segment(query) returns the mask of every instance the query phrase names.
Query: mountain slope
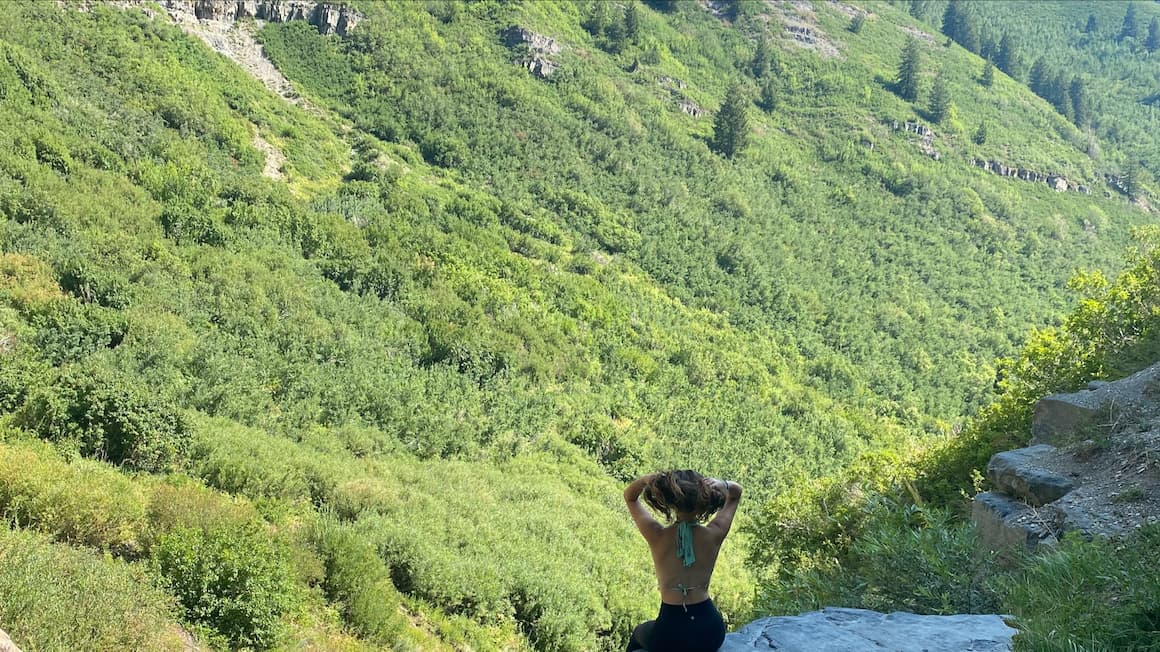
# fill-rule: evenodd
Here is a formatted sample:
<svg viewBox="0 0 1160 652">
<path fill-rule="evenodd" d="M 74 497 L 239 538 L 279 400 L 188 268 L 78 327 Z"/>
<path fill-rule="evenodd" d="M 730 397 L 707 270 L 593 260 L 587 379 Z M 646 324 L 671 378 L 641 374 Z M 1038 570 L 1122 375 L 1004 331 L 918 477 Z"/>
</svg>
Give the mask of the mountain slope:
<svg viewBox="0 0 1160 652">
<path fill-rule="evenodd" d="M 945 431 L 985 399 L 995 375 L 990 361 L 1067 302 L 1063 288 L 1076 263 L 1115 268 L 1130 226 L 1147 218 L 1124 201 L 996 176 L 971 165 L 971 157 L 995 158 L 1099 187 L 1098 169 L 1046 104 L 1004 77 L 986 92 L 973 80 L 981 60 L 923 39 L 926 80 L 941 65 L 962 116 L 994 119 L 986 147 L 972 144 L 966 117 L 936 127 L 937 162 L 894 125 L 925 114 L 890 91 L 899 48 L 920 24 L 890 7 L 878 7 L 858 33 L 848 32 L 851 7 L 780 5 L 727 20 L 699 4 L 637 4 L 638 43 L 617 45 L 616 17 L 593 17 L 603 4 L 362 3 L 365 19 L 348 38 L 323 37 L 305 23 L 268 24 L 260 32 L 267 52 L 317 111 L 290 104 L 165 20 L 100 4 L 83 13 L 42 2 L 19 2 L 0 41 L 0 321 L 2 460 L 19 460 L 0 485 L 0 508 L 12 524 L 49 533 L 57 543 L 109 551 L 169 592 L 151 605 L 213 645 L 454 646 L 482 649 L 614 649 L 635 620 L 647 618 L 652 581 L 644 549 L 619 505 L 619 483 L 641 471 L 678 464 L 739 479 L 757 501 L 839 467 L 861 451 Z M 778 99 L 771 112 L 752 106 L 751 145 L 732 161 L 711 151 L 712 119 L 685 114 L 678 102 L 713 108 L 731 85 L 768 82 Z M 259 562 L 263 582 L 293 599 L 197 588 L 182 559 L 225 564 L 233 551 Z M 745 616 L 753 587 L 741 532 L 723 554 L 714 594 L 733 623 Z M 503 35 L 514 23 L 558 39 L 560 70 L 547 82 L 530 74 Z M 0 612 L 6 630 L 31 649 L 51 647 L 52 635 L 19 614 Z M 52 509 L 57 496 L 47 478 L 66 478 L 99 509 Z M 236 600 L 258 606 L 242 627 L 205 605 Z M 269 178 L 261 141 L 284 152 L 283 181 Z M 782 22 L 808 26 L 823 54 L 778 30 Z M 756 80 L 751 61 L 764 38 L 771 58 Z"/>
</svg>

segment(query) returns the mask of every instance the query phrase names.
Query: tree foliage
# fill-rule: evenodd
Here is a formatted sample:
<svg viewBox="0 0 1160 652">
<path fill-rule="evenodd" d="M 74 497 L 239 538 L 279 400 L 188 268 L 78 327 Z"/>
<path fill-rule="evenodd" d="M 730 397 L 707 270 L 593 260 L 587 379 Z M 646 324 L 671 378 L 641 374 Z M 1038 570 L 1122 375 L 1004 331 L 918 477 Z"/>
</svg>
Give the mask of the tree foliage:
<svg viewBox="0 0 1160 652">
<path fill-rule="evenodd" d="M 748 113 L 749 100 L 745 89 L 739 85 L 733 85 L 729 90 L 714 120 L 713 139 L 713 149 L 728 158 L 733 158 L 744 150 L 749 141 L 751 128 Z"/>
<path fill-rule="evenodd" d="M 917 39 L 909 38 L 903 51 L 896 78 L 896 86 L 898 94 L 905 100 L 914 101 L 918 100 L 922 64 L 919 44 Z"/>
</svg>

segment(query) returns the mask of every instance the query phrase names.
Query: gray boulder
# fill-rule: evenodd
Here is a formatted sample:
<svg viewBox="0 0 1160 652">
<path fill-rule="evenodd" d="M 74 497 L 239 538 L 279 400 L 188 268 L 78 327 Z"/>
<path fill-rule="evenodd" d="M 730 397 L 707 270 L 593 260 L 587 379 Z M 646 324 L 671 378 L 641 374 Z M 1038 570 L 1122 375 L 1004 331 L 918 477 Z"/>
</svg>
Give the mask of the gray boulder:
<svg viewBox="0 0 1160 652">
<path fill-rule="evenodd" d="M 1042 468 L 1036 464 L 1036 460 L 1055 451 L 1055 447 L 1045 444 L 1040 444 L 1035 446 L 998 453 L 991 458 L 986 469 L 988 478 L 999 491 L 1022 499 L 1033 506 L 1041 506 L 1059 499 L 1074 489 L 1076 485 L 1072 480 Z"/>
<path fill-rule="evenodd" d="M 902 612 L 886 614 L 861 609 L 825 608 L 821 610 L 791 617 L 770 617 L 757 620 L 728 635 L 719 652 L 867 652 L 876 650 L 898 652 L 996 652 L 1012 650 L 1012 638 L 1017 632 L 996 615 L 925 616 Z"/>
<path fill-rule="evenodd" d="M 1087 385 L 1088 390 L 1071 393 L 1051 395 L 1039 400 L 1035 405 L 1032 427 L 1032 444 L 1044 443 L 1061 446 L 1092 438 L 1096 435 L 1108 435 L 1121 420 L 1122 415 L 1137 412 L 1155 402 L 1156 389 L 1160 384 L 1160 362 L 1131 376 L 1112 382 L 1093 381 Z"/>
<path fill-rule="evenodd" d="M 1032 444 L 1041 444 L 1066 445 L 1085 438 L 1096 424 L 1106 393 L 1107 386 L 1099 389 L 1068 394 L 1056 394 L 1045 397 L 1035 403 L 1032 425 Z"/>
<path fill-rule="evenodd" d="M 1032 549 L 1042 544 L 1051 545 L 1057 542 L 1062 528 L 1064 515 L 1051 507 L 1036 509 L 1019 500 L 998 493 L 987 492 L 976 495 L 973 501 L 971 518 L 975 526 L 978 543 L 985 550 L 1006 550 L 1014 548 Z"/>
</svg>

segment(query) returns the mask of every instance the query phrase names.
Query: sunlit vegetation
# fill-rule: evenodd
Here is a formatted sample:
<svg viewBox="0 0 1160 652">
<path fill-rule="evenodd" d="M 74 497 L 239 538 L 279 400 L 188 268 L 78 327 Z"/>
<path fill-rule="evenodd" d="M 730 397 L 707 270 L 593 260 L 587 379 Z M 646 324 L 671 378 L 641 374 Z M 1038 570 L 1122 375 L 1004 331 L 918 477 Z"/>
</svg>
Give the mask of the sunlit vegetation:
<svg viewBox="0 0 1160 652">
<path fill-rule="evenodd" d="M 692 2 L 357 2 L 367 17 L 349 37 L 323 36 L 302 21 L 261 27 L 263 48 L 311 104 L 291 105 L 166 20 L 100 5 L 82 13 L 50 2 L 10 2 L 0 49 L 0 508 L 0 621 L 26 651 L 85 648 L 166 649 L 192 639 L 219 648 L 611 650 L 656 607 L 647 552 L 619 503 L 621 483 L 644 470 L 687 465 L 744 482 L 751 510 L 724 551 L 712 590 L 731 625 L 776 605 L 849 601 L 858 586 L 872 587 L 862 605 L 948 611 L 995 603 L 959 571 L 966 539 L 948 516 L 905 507 L 916 493 L 945 507 L 998 437 L 986 426 L 1052 383 L 1035 381 L 1031 357 L 1005 363 L 1032 326 L 1047 324 L 1077 300 L 1067 287 L 1077 265 L 1116 274 L 1132 227 L 1148 217 L 1104 185 L 1088 136 L 1010 76 L 979 84 L 983 59 L 924 35 L 922 22 L 886 4 L 855 18 L 824 2 L 806 17 L 835 52 L 799 48 L 758 3 L 729 3 L 719 16 Z M 515 24 L 558 40 L 560 69 L 547 81 L 531 75 L 502 35 Z M 977 157 L 1059 174 L 1096 188 L 1091 196 L 988 174 L 969 163 Z M 831 594 L 795 602 L 767 582 L 797 568 L 804 591 L 841 571 Z M 912 101 L 895 94 L 901 52 L 909 37 L 917 50 Z M 932 582 L 909 602 L 886 577 L 917 565 Z M 283 180 L 266 179 L 256 136 L 283 151 Z M 937 161 L 894 124 L 932 123 Z M 1008 369 L 999 403 L 956 438 L 961 423 L 991 400 L 998 368 Z M 68 591 L 104 596 L 77 608 L 74 629 L 62 624 Z M 1087 357 L 1054 383 L 1117 368 Z M 929 529 L 901 552 L 889 544 L 918 524 Z M 850 508 L 836 518 L 815 508 L 818 494 Z M 850 495 L 848 476 L 874 485 Z M 942 597 L 966 586 L 967 604 Z M 1096 271 L 1078 285 L 1099 287 Z"/>
</svg>

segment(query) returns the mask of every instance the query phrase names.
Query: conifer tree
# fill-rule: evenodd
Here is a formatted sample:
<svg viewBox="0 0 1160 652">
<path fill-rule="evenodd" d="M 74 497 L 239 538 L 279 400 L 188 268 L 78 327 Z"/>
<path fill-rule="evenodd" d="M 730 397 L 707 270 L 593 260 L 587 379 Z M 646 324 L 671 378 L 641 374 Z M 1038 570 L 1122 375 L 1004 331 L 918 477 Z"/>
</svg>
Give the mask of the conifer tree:
<svg viewBox="0 0 1160 652">
<path fill-rule="evenodd" d="M 627 38 L 635 45 L 639 43 L 641 28 L 640 22 L 641 18 L 639 4 L 634 0 L 630 0 L 625 12 L 625 27 Z"/>
<path fill-rule="evenodd" d="M 994 82 L 994 66 L 990 60 L 988 59 L 985 64 L 981 77 L 981 83 L 984 87 L 991 88 Z"/>
<path fill-rule="evenodd" d="M 1139 161 L 1132 159 L 1128 161 L 1123 177 L 1124 187 L 1130 199 L 1136 199 L 1140 197 L 1142 191 L 1141 184 L 1141 178 L 1143 174 L 1143 169 Z"/>
<path fill-rule="evenodd" d="M 1073 109 L 1068 91 L 1068 84 L 1063 73 L 1059 72 L 1050 77 L 1046 84 L 1046 92 L 1044 97 L 1063 115 L 1070 120 L 1074 118 L 1074 114 Z"/>
<path fill-rule="evenodd" d="M 987 126 L 985 121 L 980 121 L 979 125 L 972 138 L 973 142 L 980 145 L 985 144 L 987 137 Z"/>
<path fill-rule="evenodd" d="M 1084 30 L 1084 33 L 1091 34 L 1098 30 L 1098 25 L 1097 20 L 1095 14 L 1089 14 Z"/>
<path fill-rule="evenodd" d="M 903 98 L 910 101 L 914 101 L 918 99 L 921 61 L 918 41 L 914 37 L 910 37 L 904 49 L 899 69 L 896 87 L 898 94 Z"/>
<path fill-rule="evenodd" d="M 1019 59 L 1014 40 L 1008 33 L 1004 32 L 999 44 L 995 59 L 995 64 L 1001 71 L 1014 78 L 1017 76 L 1016 72 L 1019 66 Z"/>
<path fill-rule="evenodd" d="M 1077 76 L 1072 79 L 1068 91 L 1072 112 L 1072 119 L 1075 124 L 1080 127 L 1086 126 L 1090 119 L 1087 95 L 1083 81 Z"/>
<path fill-rule="evenodd" d="M 935 79 L 931 93 L 929 113 L 932 121 L 937 123 L 942 121 L 947 114 L 951 101 L 950 94 L 943 74 L 941 72 Z"/>
<path fill-rule="evenodd" d="M 731 159 L 744 149 L 747 144 L 750 133 L 749 117 L 747 110 L 748 100 L 741 85 L 735 85 L 730 88 L 722 105 L 716 116 L 714 123 L 714 134 L 711 148 Z"/>
<path fill-rule="evenodd" d="M 950 0 L 947 5 L 943 17 L 941 27 L 941 32 L 952 39 L 957 40 L 957 36 L 961 21 L 961 9 L 958 0 Z"/>
<path fill-rule="evenodd" d="M 750 70 L 755 79 L 761 79 L 770 72 L 771 66 L 771 51 L 768 38 L 763 37 L 758 41 L 754 55 L 750 63 Z"/>
<path fill-rule="evenodd" d="M 1138 28 L 1136 16 L 1136 8 L 1134 3 L 1129 4 L 1124 18 L 1121 31 L 1119 37 L 1121 41 L 1125 38 L 1138 38 Z"/>
<path fill-rule="evenodd" d="M 959 37 L 956 39 L 962 47 L 973 53 L 977 54 L 981 52 L 981 41 L 978 30 L 975 25 L 969 14 L 963 14 L 959 31 Z"/>
<path fill-rule="evenodd" d="M 1145 48 L 1150 52 L 1156 52 L 1160 47 L 1160 19 L 1153 18 L 1149 25 L 1147 38 L 1145 42 Z"/>
<path fill-rule="evenodd" d="M 1028 83 L 1029 88 L 1035 93 L 1041 97 L 1045 96 L 1044 92 L 1049 75 L 1044 58 L 1038 58 L 1032 67 L 1029 78 Z"/>
<path fill-rule="evenodd" d="M 771 112 L 776 109 L 779 101 L 779 94 L 778 81 L 774 76 L 769 76 L 762 83 L 759 101 L 761 108 L 767 112 Z"/>
</svg>

